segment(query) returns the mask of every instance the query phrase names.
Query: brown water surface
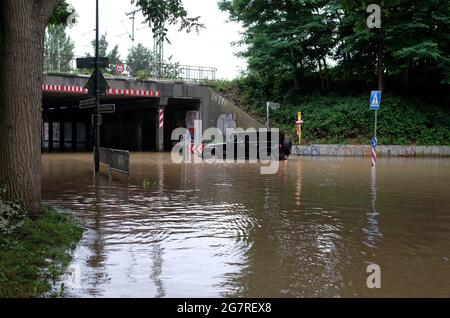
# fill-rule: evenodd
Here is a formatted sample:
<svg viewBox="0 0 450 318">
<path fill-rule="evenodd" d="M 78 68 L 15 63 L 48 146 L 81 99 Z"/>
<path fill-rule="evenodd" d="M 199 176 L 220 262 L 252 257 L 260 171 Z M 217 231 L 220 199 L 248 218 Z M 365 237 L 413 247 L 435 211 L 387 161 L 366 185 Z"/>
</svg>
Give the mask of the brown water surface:
<svg viewBox="0 0 450 318">
<path fill-rule="evenodd" d="M 78 278 L 67 278 L 68 296 L 81 297 L 332 297 L 427 296 L 450 297 L 450 160 L 402 159 L 380 160 L 376 170 L 371 169 L 369 159 L 307 158 L 293 158 L 281 164 L 277 175 L 261 175 L 258 164 L 209 165 L 203 164 L 172 164 L 170 154 L 136 153 L 131 156 L 131 178 L 129 186 L 125 177 L 116 176 L 110 184 L 105 174 L 94 180 L 92 173 L 92 156 L 88 154 L 43 154 L 43 196 L 46 202 L 73 212 L 87 230 L 74 255 L 73 267 Z M 367 266 L 376 262 L 381 268 L 381 290 L 371 290 L 366 286 Z"/>
</svg>

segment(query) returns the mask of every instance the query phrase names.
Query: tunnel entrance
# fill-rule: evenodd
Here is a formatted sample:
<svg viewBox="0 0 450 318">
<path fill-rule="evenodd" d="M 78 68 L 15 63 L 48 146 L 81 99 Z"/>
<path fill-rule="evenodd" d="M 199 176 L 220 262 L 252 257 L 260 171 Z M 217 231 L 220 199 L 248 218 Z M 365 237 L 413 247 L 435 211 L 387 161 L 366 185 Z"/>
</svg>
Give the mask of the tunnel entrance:
<svg viewBox="0 0 450 318">
<path fill-rule="evenodd" d="M 173 98 L 169 99 L 165 114 L 164 141 L 164 151 L 171 151 L 173 146 L 177 142 L 173 142 L 171 139 L 172 132 L 177 128 L 187 128 L 186 117 L 187 113 L 193 111 L 200 111 L 201 100 L 197 99 L 193 99 Z M 201 116 L 199 113 L 199 119 Z"/>
<path fill-rule="evenodd" d="M 102 114 L 101 139 L 102 147 L 128 150 L 133 151 L 157 151 L 159 119 L 158 112 L 159 98 L 146 98 L 112 97 L 108 96 L 102 99 L 101 103 L 113 103 L 117 106 L 115 114 Z M 91 122 L 91 117 L 94 109 L 79 109 L 79 101 L 89 97 L 83 96 L 62 96 L 45 94 L 43 102 L 42 150 L 47 152 L 64 151 L 92 151 L 94 144 L 94 132 Z M 174 129 L 180 127 L 186 128 L 186 114 L 191 111 L 200 111 L 200 99 L 169 98 L 167 107 L 165 108 L 164 135 L 164 151 L 170 151 L 172 147 L 171 135 Z"/>
</svg>

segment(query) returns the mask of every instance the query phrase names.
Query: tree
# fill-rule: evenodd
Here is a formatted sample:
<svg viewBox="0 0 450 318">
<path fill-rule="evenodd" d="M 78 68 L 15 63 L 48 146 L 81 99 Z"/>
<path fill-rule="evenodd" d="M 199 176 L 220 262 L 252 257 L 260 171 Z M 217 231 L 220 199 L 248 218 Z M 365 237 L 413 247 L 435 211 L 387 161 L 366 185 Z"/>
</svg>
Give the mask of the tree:
<svg viewBox="0 0 450 318">
<path fill-rule="evenodd" d="M 419 77 L 425 77 L 431 82 L 437 84 L 444 82 L 450 66 L 449 52 L 450 14 L 450 0 L 436 0 L 422 1 L 406 0 L 384 1 L 381 6 L 382 12 L 382 29 L 369 30 L 365 24 L 366 10 L 371 1 L 342 0 L 343 15 L 341 29 L 346 29 L 341 33 L 342 41 L 341 52 L 348 54 L 346 66 L 356 65 L 359 73 L 365 76 L 373 76 L 374 70 L 378 73 L 380 86 L 384 87 L 382 75 L 392 78 L 405 92 L 410 82 L 412 73 Z M 430 74 L 434 74 L 434 78 L 430 78 Z"/>
<path fill-rule="evenodd" d="M 107 72 L 114 75 L 117 75 L 115 65 L 122 63 L 118 49 L 118 45 L 117 45 L 108 53 L 109 44 L 107 40 L 107 35 L 106 33 L 102 35 L 101 36 L 99 40 L 99 56 L 102 57 L 108 57 L 110 66 L 106 69 Z M 94 39 L 91 43 L 94 53 L 95 51 L 96 46 L 96 42 Z M 92 57 L 90 53 L 86 53 L 87 58 L 88 57 Z"/>
<path fill-rule="evenodd" d="M 242 39 L 238 44 L 243 44 L 244 50 L 239 54 L 248 60 L 248 73 L 252 78 L 260 80 L 268 92 L 279 91 L 281 95 L 293 87 L 297 88 L 316 87 L 318 81 L 322 91 L 329 90 L 333 75 L 338 79 L 344 79 L 348 86 L 355 84 L 374 88 L 377 77 L 380 89 L 387 87 L 406 91 L 411 83 L 426 84 L 428 88 L 436 87 L 443 83 L 449 83 L 450 75 L 449 39 L 450 27 L 450 0 L 431 0 L 427 1 L 403 0 L 381 1 L 382 29 L 369 29 L 366 22 L 368 16 L 367 9 L 373 0 L 271 0 L 269 6 L 267 0 L 220 0 L 219 7 L 224 11 L 228 12 L 231 20 L 241 22 L 244 28 Z"/>
<path fill-rule="evenodd" d="M 72 61 L 74 57 L 74 42 L 66 35 L 65 30 L 65 26 L 60 24 L 61 25 L 51 25 L 47 28 L 47 32 L 45 33 L 44 48 L 44 71 L 51 72 L 51 71 L 66 72 L 70 72 L 72 69 Z"/>
<path fill-rule="evenodd" d="M 21 201 L 24 207 L 31 214 L 38 215 L 41 210 L 41 161 L 42 99 L 44 36 L 45 29 L 49 21 L 56 22 L 66 21 L 70 11 L 67 3 L 60 0 L 1 0 L 0 5 L 0 70 L 0 118 L 0 183 L 8 187 L 7 199 Z M 181 2 L 174 0 L 169 1 L 157 0 L 145 1 L 132 1 L 140 6 L 150 22 L 156 22 L 164 20 L 172 24 L 180 22 L 182 29 L 188 29 L 196 24 L 196 20 L 189 20 Z M 57 6 L 62 3 L 62 8 Z"/>
<path fill-rule="evenodd" d="M 162 74 L 159 74 L 159 65 L 160 59 L 158 55 L 153 51 L 147 48 L 143 44 L 139 43 L 131 48 L 130 47 L 129 53 L 127 59 L 127 64 L 130 74 L 134 77 L 141 79 L 146 79 L 152 77 L 159 78 L 157 77 L 170 78 L 177 78 L 180 72 L 179 67 L 179 63 L 170 61 L 172 57 L 163 63 Z"/>
<path fill-rule="evenodd" d="M 127 59 L 127 64 L 130 74 L 134 77 L 141 73 L 141 77 L 150 77 L 151 71 L 151 67 L 155 64 L 157 60 L 152 51 L 147 48 L 140 43 L 130 48 L 129 53 Z"/>
<path fill-rule="evenodd" d="M 163 40 L 167 40 L 167 30 L 164 25 L 172 25 L 179 24 L 179 31 L 191 32 L 192 29 L 198 31 L 205 26 L 199 22 L 200 18 L 199 16 L 195 17 L 188 17 L 188 14 L 183 5 L 182 0 L 131 0 L 132 3 L 141 8 L 146 21 L 152 29 L 152 31 L 155 36 L 159 34 Z"/>
<path fill-rule="evenodd" d="M 38 214 L 41 208 L 41 182 L 40 177 L 41 161 L 42 99 L 44 36 L 45 29 L 55 9 L 61 0 L 2 0 L 0 4 L 0 70 L 0 93 L 1 97 L 0 103 L 0 184 L 7 186 L 7 199 L 20 201 L 31 214 Z M 61 18 L 68 15 L 66 11 L 62 9 L 56 13 Z M 59 19 L 55 16 L 54 21 Z"/>
<path fill-rule="evenodd" d="M 307 77 L 313 72 L 318 72 L 321 78 L 323 90 L 329 87 L 327 58 L 332 54 L 332 50 L 335 45 L 335 38 L 333 34 L 335 27 L 335 12 L 331 9 L 330 1 L 322 0 L 307 0 L 303 1 L 285 0 L 275 0 L 268 6 L 267 1 L 261 0 L 250 1 L 246 0 L 222 0 L 218 6 L 223 10 L 229 12 L 231 20 L 242 22 L 245 29 L 241 44 L 245 44 L 246 50 L 240 54 L 248 59 L 250 72 L 267 82 L 278 83 L 285 81 L 291 81 L 295 89 L 299 89 L 303 79 Z"/>
<path fill-rule="evenodd" d="M 101 57 L 105 57 L 107 54 L 107 52 L 109 44 L 107 40 L 107 34 L 105 33 L 106 34 L 102 34 L 99 39 L 99 56 Z M 96 49 L 96 41 L 95 39 L 91 41 L 91 45 L 94 53 Z M 87 58 L 88 57 L 92 57 L 93 55 L 89 54 L 91 53 L 86 53 Z"/>
</svg>

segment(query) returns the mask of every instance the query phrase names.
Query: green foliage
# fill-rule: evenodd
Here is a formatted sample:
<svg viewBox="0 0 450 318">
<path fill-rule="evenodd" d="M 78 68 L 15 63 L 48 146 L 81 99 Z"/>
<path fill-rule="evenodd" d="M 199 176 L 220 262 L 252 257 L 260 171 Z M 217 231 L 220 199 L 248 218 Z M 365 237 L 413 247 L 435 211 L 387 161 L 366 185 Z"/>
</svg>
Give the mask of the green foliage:
<svg viewBox="0 0 450 318">
<path fill-rule="evenodd" d="M 366 24 L 369 15 L 366 11 L 367 6 L 374 2 L 363 0 L 271 0 L 269 6 L 266 0 L 221 0 L 218 7 L 229 13 L 231 20 L 242 23 L 244 30 L 240 43 L 245 49 L 239 54 L 246 58 L 249 66 L 248 74 L 264 82 L 267 90 L 309 89 L 313 86 L 323 91 L 332 91 L 336 79 L 352 84 L 360 83 L 373 88 L 378 76 L 378 60 L 382 57 L 386 89 L 404 91 L 415 91 L 417 86 L 438 89 L 441 95 L 449 88 L 440 84 L 449 83 L 450 65 L 450 0 L 432 0 L 426 1 L 404 0 L 382 1 L 380 5 L 382 10 L 382 29 L 369 29 Z"/>
<path fill-rule="evenodd" d="M 7 188 L 0 186 L 0 233 L 11 234 L 19 229 L 23 225 L 26 212 L 18 203 L 6 200 L 6 196 Z"/>
<path fill-rule="evenodd" d="M 0 297 L 38 297 L 49 291 L 52 287 L 52 282 L 56 281 L 58 277 L 64 273 L 65 268 L 71 261 L 70 249 L 74 248 L 77 241 L 81 238 L 83 230 L 72 217 L 47 207 L 41 216 L 37 219 L 25 218 L 22 227 L 11 234 L 0 233 Z"/>
<path fill-rule="evenodd" d="M 106 68 L 105 73 L 109 74 L 112 76 L 117 76 L 116 67 L 117 64 L 122 63 L 122 60 L 119 53 L 118 46 L 117 44 L 112 50 L 108 52 L 109 46 L 107 39 L 107 33 L 100 35 L 99 42 L 99 57 L 107 57 L 109 60 L 109 67 Z M 95 55 L 96 46 L 96 42 L 94 39 L 91 43 L 92 49 L 93 54 L 89 53 L 84 54 L 88 57 L 91 57 Z"/>
<path fill-rule="evenodd" d="M 60 3 L 56 8 L 49 20 L 48 26 L 49 25 L 62 25 L 66 26 L 67 20 L 71 14 L 75 13 L 75 12 L 74 8 L 67 3 L 66 0 L 64 0 L 60 2 Z"/>
<path fill-rule="evenodd" d="M 60 24 L 56 25 L 49 25 L 45 34 L 44 45 L 44 71 L 49 72 L 57 72 L 68 73 L 73 70 L 72 63 L 74 56 L 74 50 L 75 46 L 73 41 L 66 34 L 64 25 Z"/>
<path fill-rule="evenodd" d="M 285 131 L 295 140 L 296 118 L 298 112 L 302 112 L 304 120 L 303 131 L 304 142 L 313 143 L 368 144 L 373 136 L 374 122 L 374 112 L 369 109 L 369 94 L 353 96 L 341 96 L 334 94 L 325 96 L 318 94 L 297 96 L 293 95 L 277 96 L 264 94 L 264 88 L 247 77 L 229 82 L 221 81 L 211 83 L 213 88 L 233 100 L 245 110 L 258 117 L 262 123 L 266 119 L 266 100 L 274 100 L 283 104 L 280 110 L 272 112 L 271 116 L 275 126 Z M 419 99 L 409 99 L 393 95 L 384 95 L 382 101 L 382 107 L 378 115 L 378 135 L 380 144 L 404 145 L 408 144 L 423 145 L 450 145 L 450 110 L 442 106 L 436 106 Z"/>
<path fill-rule="evenodd" d="M 151 77 L 156 78 L 164 78 L 175 79 L 179 77 L 180 73 L 180 65 L 176 61 L 175 63 L 171 62 L 171 57 L 161 65 L 159 55 L 144 46 L 140 43 L 130 49 L 127 59 L 127 63 L 128 69 L 132 76 L 140 80 L 144 80 Z"/>
<path fill-rule="evenodd" d="M 268 100 L 280 102 L 284 107 L 272 115 L 275 123 L 293 136 L 295 131 L 296 112 L 303 111 L 305 120 L 304 137 L 307 142 L 346 143 L 368 143 L 373 134 L 373 113 L 368 110 L 368 93 L 377 87 L 377 81 L 382 83 L 384 95 L 379 128 L 380 142 L 384 144 L 414 144 L 433 145 L 450 143 L 449 125 L 450 41 L 450 0 L 431 0 L 427 1 L 405 0 L 379 1 L 381 9 L 381 29 L 369 29 L 366 23 L 369 15 L 366 10 L 371 1 L 361 0 L 272 0 L 269 5 L 266 0 L 221 0 L 218 7 L 229 13 L 230 19 L 241 23 L 244 29 L 241 40 L 237 44 L 244 48 L 240 55 L 247 59 L 248 69 L 242 78 L 229 83 L 217 82 L 212 85 L 247 111 L 265 121 L 266 109 L 265 105 Z M 379 65 L 384 72 L 379 74 Z"/>
<path fill-rule="evenodd" d="M 205 26 L 199 22 L 200 17 L 188 17 L 188 14 L 183 5 L 182 0 L 131 0 L 131 3 L 142 9 L 142 11 L 146 21 L 152 29 L 153 34 L 161 38 L 165 41 L 169 41 L 167 38 L 167 32 L 166 25 L 179 25 L 179 31 L 185 30 L 190 33 L 193 30 L 198 31 Z"/>
</svg>

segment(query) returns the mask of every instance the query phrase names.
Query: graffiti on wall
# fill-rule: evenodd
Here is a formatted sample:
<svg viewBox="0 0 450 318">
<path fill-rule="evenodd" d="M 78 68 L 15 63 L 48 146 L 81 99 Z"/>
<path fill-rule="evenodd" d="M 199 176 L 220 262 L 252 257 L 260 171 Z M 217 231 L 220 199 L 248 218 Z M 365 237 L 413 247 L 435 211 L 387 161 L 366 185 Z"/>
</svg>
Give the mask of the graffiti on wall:
<svg viewBox="0 0 450 318">
<path fill-rule="evenodd" d="M 236 114 L 234 113 L 223 113 L 218 117 L 217 122 L 217 127 L 225 136 L 227 129 L 236 129 L 237 127 L 236 118 Z"/>
<path fill-rule="evenodd" d="M 229 103 L 229 101 L 225 98 L 222 96 L 218 94 L 213 94 L 212 99 L 212 101 L 218 105 L 220 107 L 224 107 L 228 105 Z"/>
<path fill-rule="evenodd" d="M 299 156 L 336 156 L 334 157 L 343 156 L 353 157 L 360 156 L 370 156 L 370 146 L 354 145 L 312 145 L 310 146 L 294 146 L 292 150 L 292 154 Z"/>
<path fill-rule="evenodd" d="M 366 157 L 371 156 L 371 146 L 367 145 L 311 145 L 309 146 L 293 146 L 292 151 L 292 155 L 303 156 L 324 156 L 347 157 Z M 407 146 L 389 145 L 387 146 L 380 146 L 377 148 L 377 152 L 380 157 L 405 157 L 428 156 L 438 156 L 443 157 L 450 156 L 450 147 L 438 146 Z"/>
</svg>

